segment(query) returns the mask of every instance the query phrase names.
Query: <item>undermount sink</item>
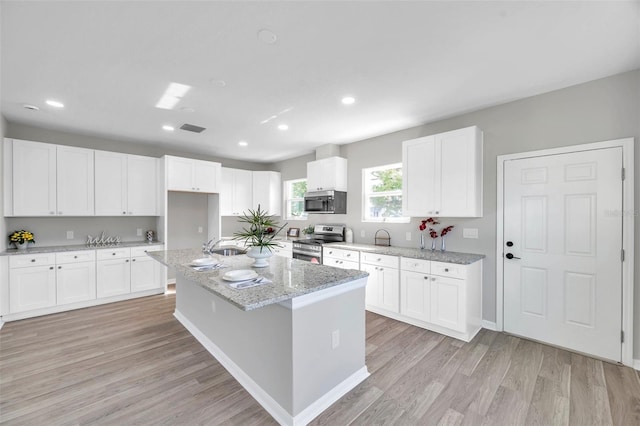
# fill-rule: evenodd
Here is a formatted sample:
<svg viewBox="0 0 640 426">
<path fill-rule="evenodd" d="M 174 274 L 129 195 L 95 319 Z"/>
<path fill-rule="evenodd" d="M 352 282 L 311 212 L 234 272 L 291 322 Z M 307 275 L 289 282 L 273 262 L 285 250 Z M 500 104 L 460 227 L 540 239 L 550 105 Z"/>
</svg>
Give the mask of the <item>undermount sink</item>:
<svg viewBox="0 0 640 426">
<path fill-rule="evenodd" d="M 217 248 L 219 249 L 214 249 L 210 251 L 213 254 L 215 254 L 223 256 L 234 256 L 244 254 L 246 253 L 246 251 L 238 248 Z"/>
</svg>

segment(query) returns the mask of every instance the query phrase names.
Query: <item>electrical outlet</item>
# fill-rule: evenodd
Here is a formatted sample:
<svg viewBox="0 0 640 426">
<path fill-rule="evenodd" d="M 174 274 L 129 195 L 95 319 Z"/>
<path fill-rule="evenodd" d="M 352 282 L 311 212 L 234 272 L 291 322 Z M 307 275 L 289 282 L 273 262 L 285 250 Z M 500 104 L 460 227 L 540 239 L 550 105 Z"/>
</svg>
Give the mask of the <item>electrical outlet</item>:
<svg viewBox="0 0 640 426">
<path fill-rule="evenodd" d="M 142 230 L 143 229 L 139 228 L 137 230 L 137 236 L 142 236 Z"/>
<path fill-rule="evenodd" d="M 472 239 L 478 239 L 478 229 L 476 228 L 463 228 L 463 238 Z"/>
<path fill-rule="evenodd" d="M 66 232 L 66 238 L 70 240 L 74 238 L 74 231 L 71 230 Z"/>
<path fill-rule="evenodd" d="M 407 241 L 411 241 L 412 235 L 412 233 L 410 232 L 406 232 L 406 239 Z"/>
<path fill-rule="evenodd" d="M 339 347 L 340 343 L 340 331 L 338 330 L 336 330 L 332 332 L 332 349 L 335 349 Z"/>
<path fill-rule="evenodd" d="M 198 233 L 203 233 L 203 228 L 204 227 L 200 226 L 198 228 Z"/>
<path fill-rule="evenodd" d="M 365 235 L 365 230 L 361 230 L 360 233 L 360 237 L 364 238 L 366 234 Z"/>
</svg>

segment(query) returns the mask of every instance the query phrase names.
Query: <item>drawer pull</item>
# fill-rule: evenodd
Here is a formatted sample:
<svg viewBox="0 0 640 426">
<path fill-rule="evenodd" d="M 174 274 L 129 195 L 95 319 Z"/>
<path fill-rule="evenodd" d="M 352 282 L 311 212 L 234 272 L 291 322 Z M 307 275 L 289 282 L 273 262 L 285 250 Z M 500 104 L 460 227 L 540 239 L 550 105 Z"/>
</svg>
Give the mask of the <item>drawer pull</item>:
<svg viewBox="0 0 640 426">
<path fill-rule="evenodd" d="M 58 266 L 58 269 L 61 269 L 62 267 L 63 266 Z"/>
<path fill-rule="evenodd" d="M 378 263 L 379 262 L 383 260 L 380 258 L 377 259 Z"/>
<path fill-rule="evenodd" d="M 48 269 L 52 270 L 55 268 L 52 266 Z"/>
<path fill-rule="evenodd" d="M 121 213 L 126 215 L 126 211 L 124 211 Z"/>
<path fill-rule="evenodd" d="M 133 260 L 132 258 L 132 262 L 135 262 L 136 261 L 135 257 Z"/>
<path fill-rule="evenodd" d="M 128 263 L 129 261 L 129 259 L 127 259 L 126 258 L 125 263 Z"/>
<path fill-rule="evenodd" d="M 430 278 L 427 276 L 425 276 L 422 278 L 427 280 Z"/>
<path fill-rule="evenodd" d="M 74 259 L 77 259 L 79 257 L 76 255 L 75 254 Z"/>
<path fill-rule="evenodd" d="M 36 262 L 36 259 L 31 259 L 31 262 Z"/>
<path fill-rule="evenodd" d="M 445 273 L 446 272 L 449 272 L 449 268 L 444 268 Z"/>
<path fill-rule="evenodd" d="M 115 252 L 111 254 L 114 256 L 117 254 Z"/>
</svg>

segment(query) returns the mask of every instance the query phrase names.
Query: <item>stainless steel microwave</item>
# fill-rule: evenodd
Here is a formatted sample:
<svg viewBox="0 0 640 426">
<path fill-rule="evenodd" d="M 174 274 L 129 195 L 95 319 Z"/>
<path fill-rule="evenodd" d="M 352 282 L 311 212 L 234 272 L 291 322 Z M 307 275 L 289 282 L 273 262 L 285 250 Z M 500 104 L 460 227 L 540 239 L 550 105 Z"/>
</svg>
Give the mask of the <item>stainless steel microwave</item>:
<svg viewBox="0 0 640 426">
<path fill-rule="evenodd" d="M 329 191 L 325 191 L 309 192 L 304 195 L 304 209 L 306 213 L 313 214 L 346 214 L 346 192 L 338 191 Z"/>
</svg>

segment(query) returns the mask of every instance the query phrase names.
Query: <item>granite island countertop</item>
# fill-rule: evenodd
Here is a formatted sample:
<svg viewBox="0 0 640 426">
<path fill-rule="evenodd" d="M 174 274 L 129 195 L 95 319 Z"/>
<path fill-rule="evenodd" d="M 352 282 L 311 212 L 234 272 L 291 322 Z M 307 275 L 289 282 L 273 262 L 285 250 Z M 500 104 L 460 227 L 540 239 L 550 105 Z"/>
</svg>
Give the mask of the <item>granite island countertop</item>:
<svg viewBox="0 0 640 426">
<path fill-rule="evenodd" d="M 482 254 L 478 254 L 433 250 L 428 249 L 408 248 L 388 246 L 379 246 L 367 244 L 341 243 L 329 243 L 322 246 L 328 248 L 334 247 L 336 248 L 349 249 L 369 253 L 373 253 L 387 255 L 427 260 L 465 265 L 473 263 L 487 257 Z"/>
<path fill-rule="evenodd" d="M 346 270 L 295 259 L 291 259 L 279 256 L 272 256 L 269 260 L 269 266 L 262 268 L 252 268 L 253 259 L 245 255 L 229 256 L 220 256 L 213 254 L 209 256 L 215 258 L 228 267 L 222 269 L 198 272 L 188 265 L 195 259 L 203 257 L 203 253 L 195 248 L 179 250 L 159 251 L 146 253 L 152 258 L 173 269 L 184 277 L 241 309 L 247 311 L 284 301 L 346 283 L 369 276 L 367 272 L 356 270 Z M 251 269 L 273 282 L 252 287 L 240 289 L 233 289 L 222 277 L 229 270 Z"/>
<path fill-rule="evenodd" d="M 119 248 L 125 248 L 145 246 L 163 245 L 165 243 L 158 241 L 154 241 L 149 244 L 145 239 L 144 241 L 122 242 L 116 245 L 94 246 L 90 246 L 86 244 L 51 246 L 31 246 L 25 250 L 11 249 L 7 249 L 0 252 L 0 256 L 7 256 L 31 254 L 51 253 L 88 250 L 95 250 Z"/>
</svg>

